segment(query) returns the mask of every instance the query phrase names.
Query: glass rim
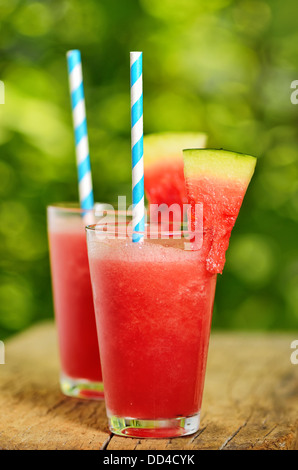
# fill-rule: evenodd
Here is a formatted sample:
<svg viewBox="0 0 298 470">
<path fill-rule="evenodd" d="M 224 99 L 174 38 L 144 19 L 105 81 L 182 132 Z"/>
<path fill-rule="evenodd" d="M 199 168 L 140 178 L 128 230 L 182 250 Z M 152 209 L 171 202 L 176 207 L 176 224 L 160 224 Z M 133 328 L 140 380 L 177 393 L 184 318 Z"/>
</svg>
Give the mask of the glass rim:
<svg viewBox="0 0 298 470">
<path fill-rule="evenodd" d="M 82 214 L 91 213 L 95 213 L 95 215 L 97 211 L 103 211 L 107 213 L 114 213 L 122 215 L 126 214 L 125 213 L 129 215 L 130 211 L 121 211 L 109 209 L 105 209 L 104 206 L 112 206 L 112 204 L 102 202 L 98 202 L 94 203 L 94 207 L 91 209 L 85 209 L 81 208 L 79 202 L 58 202 L 56 203 L 51 203 L 47 205 L 47 209 L 52 209 L 57 211 L 73 213 Z"/>
<path fill-rule="evenodd" d="M 89 224 L 85 226 L 86 232 L 96 233 L 97 229 L 99 233 L 103 233 L 108 236 L 110 235 L 115 236 L 117 233 L 115 229 L 120 226 L 120 228 L 126 227 L 130 228 L 129 233 L 127 230 L 124 232 L 119 232 L 119 237 L 131 238 L 132 235 L 148 238 L 147 235 L 151 236 L 156 235 L 163 237 L 167 236 L 171 238 L 178 237 L 185 237 L 189 236 L 193 237 L 197 235 L 195 234 L 201 235 L 201 230 L 193 231 L 186 229 L 176 229 L 172 230 L 166 229 L 154 229 L 154 226 L 159 228 L 160 224 L 154 222 L 145 224 L 145 230 L 141 231 L 133 230 L 132 227 L 129 227 L 129 223 L 125 222 L 109 222 L 107 221 L 101 224 L 100 222 L 93 224 Z M 105 225 L 111 228 L 110 229 L 104 230 Z"/>
<path fill-rule="evenodd" d="M 90 209 L 83 209 L 81 208 L 79 203 L 77 202 L 59 202 L 57 203 L 52 203 L 47 205 L 48 210 L 49 209 L 54 209 L 58 211 L 69 212 L 81 213 L 92 212 L 94 211 L 94 208 Z"/>
</svg>

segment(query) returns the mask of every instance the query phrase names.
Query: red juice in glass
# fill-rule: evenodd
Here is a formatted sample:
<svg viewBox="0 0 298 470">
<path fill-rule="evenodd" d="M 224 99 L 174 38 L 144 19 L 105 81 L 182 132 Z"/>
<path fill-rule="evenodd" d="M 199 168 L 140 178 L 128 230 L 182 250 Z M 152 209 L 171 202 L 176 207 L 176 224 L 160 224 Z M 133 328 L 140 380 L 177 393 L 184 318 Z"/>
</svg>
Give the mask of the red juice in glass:
<svg viewBox="0 0 298 470">
<path fill-rule="evenodd" d="M 92 294 L 88 260 L 85 230 L 85 221 L 79 208 L 71 207 L 49 206 L 48 211 L 48 231 L 55 316 L 58 334 L 61 368 L 60 384 L 64 394 L 77 397 L 98 399 L 103 398 L 102 376 Z"/>
<path fill-rule="evenodd" d="M 121 239 L 110 233 L 99 233 L 98 229 L 90 227 L 87 231 L 88 251 L 102 366 L 106 405 L 110 428 L 116 434 L 139 437 L 166 437 L 190 434 L 198 429 L 199 423 L 216 280 L 216 275 L 207 272 L 198 252 L 185 249 L 185 241 L 181 239 L 146 239 L 141 243 L 132 243 L 130 238 Z"/>
</svg>

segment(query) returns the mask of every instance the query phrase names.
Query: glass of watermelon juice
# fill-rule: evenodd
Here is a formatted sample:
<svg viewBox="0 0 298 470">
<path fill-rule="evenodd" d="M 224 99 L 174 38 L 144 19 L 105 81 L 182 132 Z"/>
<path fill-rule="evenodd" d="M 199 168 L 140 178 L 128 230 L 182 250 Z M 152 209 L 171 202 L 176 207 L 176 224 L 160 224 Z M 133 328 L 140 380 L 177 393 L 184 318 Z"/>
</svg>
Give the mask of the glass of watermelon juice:
<svg viewBox="0 0 298 470">
<path fill-rule="evenodd" d="M 207 272 L 200 251 L 192 251 L 183 233 L 148 229 L 148 225 L 142 242 L 133 243 L 128 230 L 119 232 L 119 227 L 110 225 L 106 229 L 96 226 L 87 226 L 87 244 L 104 383 L 106 407 L 110 429 L 116 434 L 133 437 L 171 437 L 191 434 L 198 431 L 213 305 L 217 275 Z"/>
<path fill-rule="evenodd" d="M 100 361 L 90 277 L 87 252 L 84 217 L 82 211 L 77 205 L 68 204 L 54 205 L 47 208 L 48 224 L 48 231 L 55 316 L 58 334 L 61 368 L 60 381 L 61 389 L 64 394 L 81 398 L 102 399 L 103 395 L 102 375 Z M 88 211 L 88 216 L 96 217 L 93 211 Z"/>
</svg>

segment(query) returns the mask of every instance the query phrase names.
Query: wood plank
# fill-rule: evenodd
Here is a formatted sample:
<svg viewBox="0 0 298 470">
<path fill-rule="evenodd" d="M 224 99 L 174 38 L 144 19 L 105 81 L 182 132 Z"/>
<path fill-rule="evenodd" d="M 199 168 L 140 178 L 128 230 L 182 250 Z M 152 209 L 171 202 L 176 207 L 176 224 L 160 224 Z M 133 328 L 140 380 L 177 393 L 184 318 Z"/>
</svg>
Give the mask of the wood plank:
<svg viewBox="0 0 298 470">
<path fill-rule="evenodd" d="M 65 397 L 60 393 L 58 381 L 59 370 L 55 329 L 53 324 L 46 323 L 34 327 L 5 343 L 6 365 L 0 365 L 0 404 L 1 408 L 0 449 L 72 449 L 143 450 L 256 449 L 298 449 L 298 366 L 290 363 L 290 344 L 295 338 L 293 334 L 274 334 L 212 333 L 210 344 L 200 430 L 195 435 L 173 439 L 134 439 L 110 435 L 106 418 L 104 402 L 81 400 Z"/>
<path fill-rule="evenodd" d="M 1 413 L 0 436 L 0 449 L 18 450 L 41 449 L 73 450 L 84 449 L 93 450 L 101 448 L 109 437 L 109 433 L 105 410 L 104 402 L 94 402 L 65 397 L 60 391 L 58 382 L 59 370 L 55 329 L 52 324 L 44 324 L 33 328 L 5 344 L 6 364 L 0 366 L 0 405 Z"/>
</svg>

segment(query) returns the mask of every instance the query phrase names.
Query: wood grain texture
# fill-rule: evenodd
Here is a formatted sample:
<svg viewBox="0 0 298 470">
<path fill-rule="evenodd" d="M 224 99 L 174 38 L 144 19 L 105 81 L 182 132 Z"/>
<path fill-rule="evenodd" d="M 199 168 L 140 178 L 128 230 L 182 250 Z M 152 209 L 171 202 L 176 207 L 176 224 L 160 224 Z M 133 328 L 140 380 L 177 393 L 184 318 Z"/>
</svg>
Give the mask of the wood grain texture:
<svg viewBox="0 0 298 470">
<path fill-rule="evenodd" d="M 6 365 L 0 365 L 0 403 L 1 409 L 0 432 L 0 449 L 25 449 L 148 450 L 253 449 L 298 449 L 298 366 L 290 363 L 290 344 L 295 338 L 293 334 L 213 333 L 211 337 L 200 428 L 196 434 L 182 438 L 168 439 L 133 439 L 110 435 L 105 414 L 104 402 L 81 400 L 65 397 L 60 393 L 58 381 L 59 369 L 55 329 L 53 324 L 46 323 L 34 327 L 5 343 Z"/>
</svg>

